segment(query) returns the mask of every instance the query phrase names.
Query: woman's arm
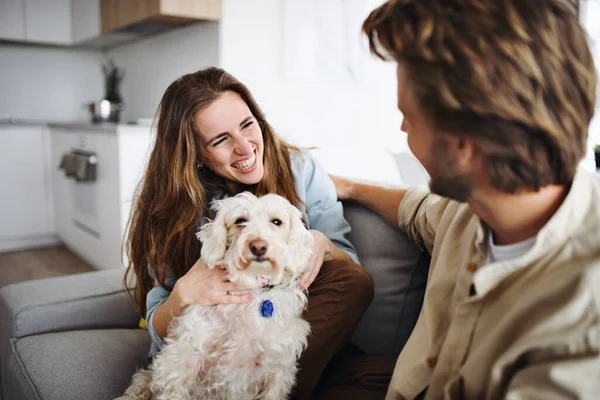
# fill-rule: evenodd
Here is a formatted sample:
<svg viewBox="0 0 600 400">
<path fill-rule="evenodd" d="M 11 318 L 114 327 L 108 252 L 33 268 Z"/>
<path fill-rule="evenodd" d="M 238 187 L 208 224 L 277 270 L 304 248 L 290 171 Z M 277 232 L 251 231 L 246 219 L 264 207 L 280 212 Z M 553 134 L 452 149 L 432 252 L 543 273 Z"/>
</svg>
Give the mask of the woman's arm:
<svg viewBox="0 0 600 400">
<path fill-rule="evenodd" d="M 325 242 L 324 262 L 334 260 L 345 260 L 352 261 L 352 259 L 349 254 L 349 253 L 341 249 L 322 233 L 318 231 L 314 232 L 318 232 Z"/>
<path fill-rule="evenodd" d="M 310 153 L 303 151 L 301 156 L 292 152 L 292 167 L 297 194 L 301 197 L 306 206 L 306 214 L 308 226 L 315 240 L 312 255 L 309 261 L 309 270 L 300 278 L 299 286 L 306 289 L 313 282 L 325 261 L 338 260 L 349 260 L 356 263 L 360 263 L 354 247 L 346 235 L 351 231 L 351 227 L 344 217 L 342 204 L 337 200 L 335 188 L 325 170 L 315 161 Z"/>
<path fill-rule="evenodd" d="M 180 307 L 176 305 L 174 300 L 174 296 L 169 296 L 165 301 L 156 308 L 152 316 L 151 322 L 155 332 L 162 338 L 166 337 L 168 332 L 168 327 L 171 323 L 172 319 L 180 315 L 184 311 Z"/>
<path fill-rule="evenodd" d="M 309 270 L 303 274 L 298 283 L 301 289 L 305 289 L 309 287 L 316 278 L 320 270 L 323 263 L 327 261 L 340 260 L 354 261 L 347 251 L 342 250 L 321 232 L 317 230 L 310 230 L 310 232 L 314 238 L 313 252 L 309 260 Z"/>
<path fill-rule="evenodd" d="M 336 188 L 337 196 L 339 200 L 350 200 L 355 201 L 374 211 L 380 215 L 391 225 L 398 226 L 398 210 L 403 199 L 408 190 L 404 189 L 395 189 L 352 182 L 348 180 L 334 176 L 330 176 Z"/>
<path fill-rule="evenodd" d="M 319 231 L 328 239 L 320 248 L 324 252 L 323 259 L 328 260 L 349 258 L 356 263 L 360 263 L 354 247 L 347 237 L 352 229 L 344 217 L 342 204 L 337 199 L 335 187 L 324 169 L 320 166 L 309 152 L 303 152 L 301 157 L 295 157 L 292 163 L 297 192 L 306 204 L 306 213 L 309 229 Z M 316 238 L 318 244 L 320 238 Z"/>
<path fill-rule="evenodd" d="M 227 281 L 227 272 L 220 268 L 209 269 L 202 260 L 200 258 L 186 274 L 176 281 L 171 292 L 166 299 L 154 309 L 152 314 L 149 318 L 155 332 L 162 338 L 167 336 L 169 326 L 173 318 L 180 316 L 187 307 L 192 304 L 207 306 L 218 304 L 236 304 L 248 302 L 254 297 L 250 294 L 234 295 L 229 293 L 246 290 L 250 288 Z"/>
</svg>

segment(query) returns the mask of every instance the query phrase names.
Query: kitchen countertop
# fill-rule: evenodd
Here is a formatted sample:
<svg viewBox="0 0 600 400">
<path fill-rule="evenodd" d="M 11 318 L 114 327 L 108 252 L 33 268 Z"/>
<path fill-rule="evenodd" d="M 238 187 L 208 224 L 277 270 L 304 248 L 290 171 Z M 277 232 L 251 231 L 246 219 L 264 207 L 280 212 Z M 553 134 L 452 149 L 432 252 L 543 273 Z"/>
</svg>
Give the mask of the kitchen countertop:
<svg viewBox="0 0 600 400">
<path fill-rule="evenodd" d="M 143 124 L 139 124 L 135 122 L 117 123 L 104 122 L 102 123 L 93 123 L 86 121 L 72 121 L 68 122 L 18 118 L 0 118 L 0 126 L 4 125 L 17 126 L 48 126 L 52 128 L 59 128 L 73 130 L 77 130 L 94 131 L 112 133 L 117 133 L 117 128 L 122 127 L 136 127 L 150 129 L 150 125 Z"/>
<path fill-rule="evenodd" d="M 15 118 L 0 118 L 0 125 L 5 125 L 28 126 L 44 126 L 48 124 L 48 121 L 44 120 L 31 119 Z"/>
<path fill-rule="evenodd" d="M 98 131 L 112 133 L 116 133 L 117 129 L 120 124 L 112 123 L 97 123 L 97 124 L 83 121 L 85 122 L 54 122 L 47 124 L 52 128 L 58 128 L 78 130 L 93 131 Z"/>
</svg>

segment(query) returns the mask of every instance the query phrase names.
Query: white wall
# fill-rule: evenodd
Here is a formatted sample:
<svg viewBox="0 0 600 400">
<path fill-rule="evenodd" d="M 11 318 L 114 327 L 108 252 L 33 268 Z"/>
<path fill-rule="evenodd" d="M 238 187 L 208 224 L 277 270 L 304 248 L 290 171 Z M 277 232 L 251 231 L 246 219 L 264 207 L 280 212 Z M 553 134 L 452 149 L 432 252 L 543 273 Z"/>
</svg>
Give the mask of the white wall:
<svg viewBox="0 0 600 400">
<path fill-rule="evenodd" d="M 82 107 L 83 103 L 101 98 L 104 90 L 101 68 L 102 53 L 98 51 L 86 51 L 54 47 L 24 46 L 0 44 L 0 118 L 16 117 L 20 118 L 58 121 L 87 120 L 87 111 Z"/>
<path fill-rule="evenodd" d="M 307 1 L 306 14 L 295 15 L 296 20 L 286 20 L 286 0 L 224 0 L 220 32 L 221 66 L 249 87 L 272 125 L 280 135 L 295 144 L 303 146 L 318 146 L 324 155 L 320 160 L 331 172 L 355 178 L 379 181 L 396 181 L 396 175 L 382 176 L 389 167 L 395 167 L 386 156 L 386 149 L 401 151 L 407 148 L 405 135 L 399 131 L 401 116 L 396 107 L 396 80 L 394 63 L 385 63 L 370 55 L 365 37 L 361 33 L 361 23 L 381 1 L 375 0 L 328 1 L 329 6 L 351 5 L 349 18 L 335 22 L 346 29 L 346 40 L 351 43 L 345 49 L 343 40 L 326 44 L 321 49 L 330 49 L 330 54 L 320 54 L 322 58 L 349 55 L 358 72 L 358 79 L 349 79 L 340 71 L 316 79 L 308 70 L 304 78 L 296 65 L 289 65 L 290 51 L 303 51 L 327 37 L 318 37 L 316 43 L 293 42 L 294 48 L 285 47 L 293 38 L 285 24 L 291 24 L 293 29 L 311 28 L 301 23 L 312 18 L 318 23 L 323 23 L 319 1 Z M 309 31 L 305 37 L 310 38 L 314 31 Z M 299 1 L 296 6 L 303 8 Z"/>
<path fill-rule="evenodd" d="M 202 22 L 193 25 L 177 29 L 118 47 L 107 52 L 107 56 L 113 59 L 118 67 L 124 68 L 125 74 L 121 88 L 125 106 L 122 116 L 122 121 L 131 121 L 141 118 L 152 118 L 155 112 L 164 92 L 170 83 L 183 74 L 192 72 L 208 66 L 218 65 L 219 32 L 218 28 L 219 24 L 215 22 Z"/>
<path fill-rule="evenodd" d="M 600 26 L 597 21 L 600 21 L 600 1 L 596 0 L 588 0 L 583 8 L 583 14 L 582 22 L 588 33 L 591 47 L 596 63 L 596 68 L 600 76 L 600 47 Z M 593 146 L 600 144 L 600 99 L 597 98 L 596 107 L 596 114 L 591 124 L 588 145 L 589 149 L 588 154 L 584 162 L 584 166 L 592 171 L 595 167 Z M 600 86 L 597 93 L 600 93 Z"/>
<path fill-rule="evenodd" d="M 292 142 L 304 146 L 317 146 L 323 150 L 328 169 L 348 176 L 362 174 L 359 178 L 374 176 L 375 180 L 394 180 L 392 176 L 381 176 L 381 160 L 385 158 L 384 148 L 395 152 L 407 149 L 405 136 L 398 131 L 402 115 L 396 110 L 395 73 L 393 63 L 385 63 L 368 54 L 365 38 L 360 34 L 360 20 L 352 20 L 349 30 L 356 33 L 355 40 L 363 44 L 357 56 L 361 73 L 358 80 L 322 79 L 318 82 L 302 81 L 290 77 L 286 46 L 288 30 L 286 24 L 303 27 L 299 22 L 286 20 L 286 0 L 224 0 L 220 34 L 221 66 L 245 83 L 252 91 L 278 133 Z M 600 1 L 589 0 L 582 20 L 588 30 L 598 66 L 600 62 Z M 588 155 L 582 164 L 589 169 L 594 169 L 593 144 L 600 144 L 600 114 L 591 123 Z M 382 1 L 378 0 L 330 0 L 328 4 L 346 3 L 363 10 L 363 18 Z M 320 3 L 315 0 L 306 0 L 313 9 L 312 14 L 308 13 L 297 15 L 298 20 L 318 17 Z M 302 43 L 297 43 L 297 51 L 306 51 Z M 332 47 L 330 52 L 338 56 L 339 49 Z"/>
</svg>

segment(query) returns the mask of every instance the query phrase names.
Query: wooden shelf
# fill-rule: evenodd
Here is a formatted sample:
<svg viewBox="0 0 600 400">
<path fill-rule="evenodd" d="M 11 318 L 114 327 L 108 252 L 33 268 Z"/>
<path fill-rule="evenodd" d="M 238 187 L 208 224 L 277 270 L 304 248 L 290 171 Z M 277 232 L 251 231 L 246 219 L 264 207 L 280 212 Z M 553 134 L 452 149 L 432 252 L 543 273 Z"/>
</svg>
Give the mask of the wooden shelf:
<svg viewBox="0 0 600 400">
<path fill-rule="evenodd" d="M 101 0 L 101 30 L 103 34 L 126 28 L 133 25 L 147 24 L 161 24 L 182 25 L 203 20 L 210 20 L 215 21 L 221 19 L 222 7 L 221 0 Z"/>
</svg>

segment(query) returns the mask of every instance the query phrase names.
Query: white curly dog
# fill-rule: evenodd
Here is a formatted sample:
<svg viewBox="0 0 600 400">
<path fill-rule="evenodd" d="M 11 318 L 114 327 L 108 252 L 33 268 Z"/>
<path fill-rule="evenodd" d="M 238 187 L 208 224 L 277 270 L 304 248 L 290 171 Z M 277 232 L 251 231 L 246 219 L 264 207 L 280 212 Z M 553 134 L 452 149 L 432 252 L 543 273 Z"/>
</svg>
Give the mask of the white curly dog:
<svg viewBox="0 0 600 400">
<path fill-rule="evenodd" d="M 261 289 L 253 289 L 254 299 L 244 304 L 225 304 L 213 306 L 188 306 L 183 315 L 172 320 L 164 346 L 148 368 L 137 373 L 122 399 L 135 400 L 148 399 L 159 400 L 224 399 L 231 400 L 262 399 L 284 400 L 294 385 L 298 359 L 306 345 L 310 327 L 301 317 L 307 301 L 305 293 L 296 287 L 298 279 L 307 269 L 314 238 L 303 225 L 301 212 L 280 195 L 268 195 L 258 198 L 246 192 L 236 196 L 215 202 L 213 207 L 217 212 L 215 219 L 202 227 L 197 237 L 203 242 L 201 257 L 210 268 L 223 267 L 227 269 L 230 281 L 255 286 L 258 280 L 268 285 Z"/>
</svg>

